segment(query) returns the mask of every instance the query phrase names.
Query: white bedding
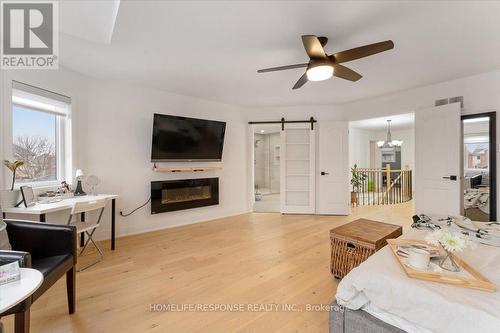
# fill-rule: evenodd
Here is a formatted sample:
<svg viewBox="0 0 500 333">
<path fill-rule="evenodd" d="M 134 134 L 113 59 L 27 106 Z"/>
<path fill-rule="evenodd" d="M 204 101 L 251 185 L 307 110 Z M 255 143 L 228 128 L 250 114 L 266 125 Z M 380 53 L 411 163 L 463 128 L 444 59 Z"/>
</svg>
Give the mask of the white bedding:
<svg viewBox="0 0 500 333">
<path fill-rule="evenodd" d="M 411 333 L 436 332 L 450 333 L 471 332 L 500 332 L 500 292 L 487 292 L 409 278 L 400 266 L 390 249 L 386 246 L 348 274 L 338 285 L 336 298 L 338 303 L 354 310 L 363 309 L 382 320 L 392 325 Z M 500 288 L 500 248 L 479 244 L 475 249 L 468 249 L 459 255 L 472 266 Z M 423 239 L 427 231 L 412 230 L 411 232 L 404 234 L 403 238 Z"/>
<path fill-rule="evenodd" d="M 490 212 L 489 201 L 489 191 L 482 189 L 467 189 L 464 194 L 464 209 L 475 208 L 479 208 L 483 212 L 487 214 L 491 213 Z"/>
</svg>

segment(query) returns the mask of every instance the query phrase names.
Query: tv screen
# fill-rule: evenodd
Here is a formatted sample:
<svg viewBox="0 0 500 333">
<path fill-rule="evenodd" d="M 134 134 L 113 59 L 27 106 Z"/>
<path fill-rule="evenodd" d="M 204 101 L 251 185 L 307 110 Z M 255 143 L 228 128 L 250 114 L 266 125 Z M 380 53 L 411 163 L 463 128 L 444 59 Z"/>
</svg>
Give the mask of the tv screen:
<svg viewBox="0 0 500 333">
<path fill-rule="evenodd" d="M 221 161 L 222 155 L 226 123 L 224 122 L 158 114 L 154 113 L 152 147 L 152 162 L 171 161 Z"/>
</svg>

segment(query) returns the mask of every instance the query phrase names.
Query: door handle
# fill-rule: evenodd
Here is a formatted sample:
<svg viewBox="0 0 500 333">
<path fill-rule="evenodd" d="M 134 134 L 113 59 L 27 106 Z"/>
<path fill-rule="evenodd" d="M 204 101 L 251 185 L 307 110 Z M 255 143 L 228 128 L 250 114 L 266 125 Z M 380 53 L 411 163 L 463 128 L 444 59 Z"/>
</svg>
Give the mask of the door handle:
<svg viewBox="0 0 500 333">
<path fill-rule="evenodd" d="M 441 178 L 446 179 L 447 179 L 455 181 L 457 180 L 457 176 L 456 175 L 452 175 L 450 176 L 445 176 Z"/>
<path fill-rule="evenodd" d="M 329 175 L 329 173 L 327 172 L 322 171 L 320 174 L 323 175 Z"/>
</svg>

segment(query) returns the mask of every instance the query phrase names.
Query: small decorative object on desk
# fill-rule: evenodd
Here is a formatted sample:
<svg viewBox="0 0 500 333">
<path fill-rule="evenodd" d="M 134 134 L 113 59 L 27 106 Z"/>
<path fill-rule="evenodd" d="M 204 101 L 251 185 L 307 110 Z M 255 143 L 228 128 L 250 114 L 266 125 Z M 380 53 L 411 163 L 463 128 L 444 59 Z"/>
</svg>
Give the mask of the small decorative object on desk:
<svg viewBox="0 0 500 333">
<path fill-rule="evenodd" d="M 439 265 L 443 269 L 454 272 L 459 272 L 460 268 L 453 258 L 453 253 L 459 252 L 472 245 L 468 239 L 464 235 L 444 229 L 440 229 L 432 232 L 426 235 L 425 239 L 429 244 L 436 245 L 441 245 L 446 252 L 446 256 L 440 260 Z"/>
<path fill-rule="evenodd" d="M 99 185 L 100 181 L 98 177 L 94 175 L 89 175 L 86 180 L 87 185 L 90 187 L 90 194 L 93 195 L 97 195 L 97 193 L 95 190 L 96 186 Z"/>
<path fill-rule="evenodd" d="M 80 169 L 79 168 L 76 172 L 77 186 L 74 192 L 74 196 L 85 196 L 86 194 L 83 190 L 82 185 L 82 181 L 84 178 L 85 177 L 82 170 Z"/>
<path fill-rule="evenodd" d="M 12 179 L 11 186 L 10 190 L 0 190 L 0 205 L 4 208 L 8 208 L 13 207 L 19 202 L 20 190 L 14 189 L 16 177 L 16 172 L 18 168 L 24 166 L 24 161 L 18 160 L 14 161 L 4 160 L 3 161 L 4 166 L 8 168 L 12 173 Z"/>
<path fill-rule="evenodd" d="M 30 207 L 36 204 L 36 200 L 33 189 L 31 186 L 21 186 L 20 188 L 22 196 L 22 200 L 24 203 L 25 208 Z"/>
<path fill-rule="evenodd" d="M 60 188 L 59 188 L 58 192 L 62 194 L 68 193 L 70 192 L 70 188 L 68 183 L 66 181 L 62 181 L 61 184 Z"/>
<path fill-rule="evenodd" d="M 16 260 L 15 262 L 0 266 L 0 285 L 6 284 L 12 282 L 20 280 L 20 269 L 19 264 Z"/>
<path fill-rule="evenodd" d="M 24 165 L 24 161 L 18 160 L 14 161 L 4 160 L 3 163 L 12 173 L 12 178 L 11 189 L 9 190 L 13 191 L 14 189 L 15 182 L 16 176 L 16 172 L 18 168 Z"/>
</svg>

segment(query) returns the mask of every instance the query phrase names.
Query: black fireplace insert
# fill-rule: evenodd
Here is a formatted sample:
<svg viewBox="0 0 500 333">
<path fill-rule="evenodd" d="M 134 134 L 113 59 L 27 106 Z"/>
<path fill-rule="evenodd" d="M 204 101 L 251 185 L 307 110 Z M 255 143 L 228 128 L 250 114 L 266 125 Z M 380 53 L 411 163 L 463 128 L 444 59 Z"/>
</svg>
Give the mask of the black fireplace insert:
<svg viewBox="0 0 500 333">
<path fill-rule="evenodd" d="M 208 206 L 219 204 L 219 189 L 218 178 L 204 178 L 200 179 L 171 180 L 167 181 L 155 181 L 151 182 L 151 214 Z"/>
</svg>

